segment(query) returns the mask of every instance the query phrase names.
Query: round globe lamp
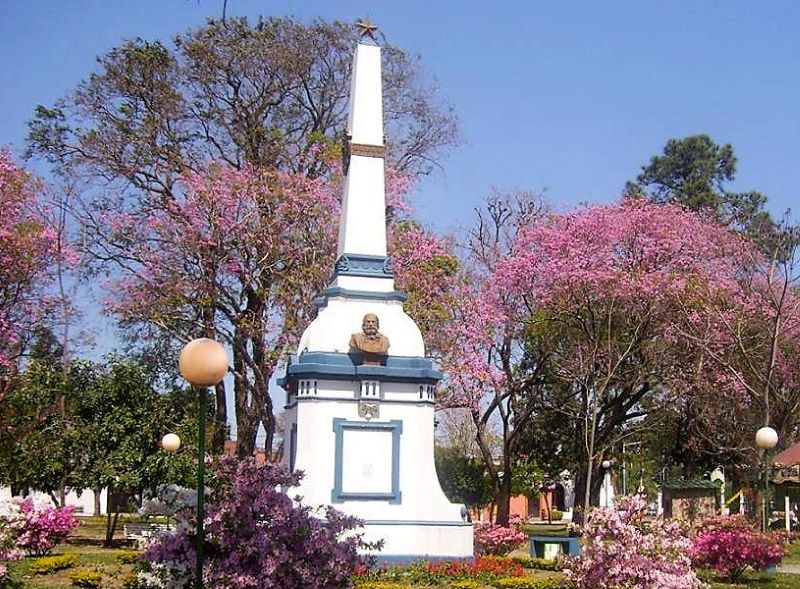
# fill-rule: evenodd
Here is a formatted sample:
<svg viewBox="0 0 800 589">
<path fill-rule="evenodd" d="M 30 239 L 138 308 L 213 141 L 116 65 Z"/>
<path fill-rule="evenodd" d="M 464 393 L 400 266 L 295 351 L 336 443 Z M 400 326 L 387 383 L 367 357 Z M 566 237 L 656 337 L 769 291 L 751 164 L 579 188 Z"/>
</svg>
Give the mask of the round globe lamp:
<svg viewBox="0 0 800 589">
<path fill-rule="evenodd" d="M 228 356 L 223 346 L 214 340 L 207 338 L 199 338 L 191 341 L 184 346 L 179 357 L 179 367 L 181 375 L 189 382 L 195 386 L 204 387 L 214 386 L 221 381 L 227 372 L 228 366 Z"/>
<path fill-rule="evenodd" d="M 760 428 L 756 433 L 755 438 L 756 446 L 763 451 L 763 473 L 764 483 L 761 525 L 762 532 L 766 532 L 769 528 L 769 515 L 770 493 L 769 485 L 771 461 L 770 452 L 777 445 L 778 437 L 776 430 L 768 426 Z"/>
<path fill-rule="evenodd" d="M 195 589 L 203 589 L 202 577 L 204 558 L 204 520 L 205 516 L 204 505 L 204 478 L 207 396 L 206 387 L 214 386 L 221 382 L 228 370 L 228 354 L 220 343 L 208 338 L 197 338 L 184 345 L 179 357 L 179 367 L 181 375 L 198 390 L 199 409 L 198 418 L 199 432 L 198 443 L 197 488 L 196 542 Z"/>
<path fill-rule="evenodd" d="M 171 453 L 176 452 L 180 448 L 181 444 L 180 438 L 177 434 L 171 433 L 167 433 L 162 437 L 161 444 L 163 450 Z"/>
<path fill-rule="evenodd" d="M 768 426 L 766 426 L 761 428 L 756 432 L 755 439 L 756 446 L 761 449 L 768 450 L 772 449 L 777 445 L 778 437 L 776 430 Z"/>
<path fill-rule="evenodd" d="M 611 462 L 608 460 L 603 460 L 601 464 L 604 470 L 605 469 L 609 469 L 611 465 Z"/>
</svg>

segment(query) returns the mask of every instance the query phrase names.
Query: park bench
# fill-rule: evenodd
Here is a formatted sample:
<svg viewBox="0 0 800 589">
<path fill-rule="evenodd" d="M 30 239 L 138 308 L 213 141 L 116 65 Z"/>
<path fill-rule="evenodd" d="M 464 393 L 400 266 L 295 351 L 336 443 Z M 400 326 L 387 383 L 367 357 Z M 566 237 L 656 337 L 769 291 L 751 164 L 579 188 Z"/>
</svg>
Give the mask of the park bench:
<svg viewBox="0 0 800 589">
<path fill-rule="evenodd" d="M 123 525 L 123 531 L 125 540 L 128 540 L 140 542 L 165 532 L 171 529 L 170 524 L 148 523 L 131 523 Z"/>
</svg>

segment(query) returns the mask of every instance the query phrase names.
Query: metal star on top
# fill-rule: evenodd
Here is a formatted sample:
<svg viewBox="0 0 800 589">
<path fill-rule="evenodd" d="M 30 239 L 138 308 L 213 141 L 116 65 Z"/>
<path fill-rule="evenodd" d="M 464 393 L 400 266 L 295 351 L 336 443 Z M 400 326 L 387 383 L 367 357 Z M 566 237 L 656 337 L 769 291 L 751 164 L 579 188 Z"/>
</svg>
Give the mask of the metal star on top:
<svg viewBox="0 0 800 589">
<path fill-rule="evenodd" d="M 379 28 L 368 19 L 360 19 L 354 24 L 362 37 L 368 37 L 375 41 L 376 41 L 375 34 L 378 29 Z"/>
</svg>

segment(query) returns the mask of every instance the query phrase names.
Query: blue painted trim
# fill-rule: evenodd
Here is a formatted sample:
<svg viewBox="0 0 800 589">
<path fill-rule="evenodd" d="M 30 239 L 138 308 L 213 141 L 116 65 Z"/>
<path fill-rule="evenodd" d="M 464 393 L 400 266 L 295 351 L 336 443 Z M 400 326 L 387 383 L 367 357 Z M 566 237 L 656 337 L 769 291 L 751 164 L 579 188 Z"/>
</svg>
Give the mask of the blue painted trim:
<svg viewBox="0 0 800 589">
<path fill-rule="evenodd" d="M 286 375 L 278 380 L 278 384 L 284 388 L 294 380 L 301 378 L 310 378 L 340 380 L 385 380 L 395 382 L 407 382 L 425 384 L 434 384 L 443 378 L 443 373 L 434 367 L 431 361 L 422 357 L 385 356 L 382 360 L 382 365 L 361 365 L 361 354 L 356 352 L 350 354 L 330 352 L 303 352 L 297 362 L 290 363 L 286 369 Z"/>
<path fill-rule="evenodd" d="M 334 484 L 331 495 L 333 503 L 342 503 L 346 501 L 386 501 L 390 504 L 401 504 L 401 494 L 399 486 L 400 438 L 402 431 L 402 420 L 393 420 L 386 422 L 372 422 L 350 421 L 343 418 L 333 418 L 333 430 L 335 434 L 335 449 Z M 392 458 L 391 481 L 391 493 L 369 493 L 343 492 L 342 488 L 343 470 L 343 452 L 344 432 L 346 430 L 373 431 L 389 431 L 392 435 Z"/>
<path fill-rule="evenodd" d="M 419 520 L 365 520 L 365 525 L 400 526 L 449 527 L 471 527 L 474 525 L 470 522 L 462 521 L 441 521 Z"/>
<path fill-rule="evenodd" d="M 289 444 L 290 442 L 289 455 L 289 470 L 294 473 L 295 467 L 296 456 L 297 448 L 297 423 L 292 423 L 290 429 L 290 437 Z"/>
<path fill-rule="evenodd" d="M 353 276 L 385 279 L 389 279 L 393 278 L 393 271 L 390 258 L 383 256 L 345 253 L 337 259 L 334 268 L 333 278 L 340 276 Z"/>
<path fill-rule="evenodd" d="M 389 555 L 373 554 L 372 557 L 375 558 L 375 563 L 372 568 L 375 569 L 385 565 L 402 565 L 411 564 L 417 562 L 435 562 L 450 561 L 467 562 L 471 563 L 475 560 L 474 556 L 447 556 L 415 555 Z"/>
<path fill-rule="evenodd" d="M 343 297 L 353 299 L 379 301 L 396 301 L 405 302 L 407 299 L 407 294 L 400 291 L 382 292 L 355 290 L 347 289 L 340 287 L 328 287 L 323 291 L 322 296 L 315 300 L 315 305 L 319 308 L 327 307 L 328 299 L 332 297 Z"/>
<path fill-rule="evenodd" d="M 342 403 L 356 403 L 363 399 L 354 398 L 347 398 L 331 396 L 316 396 L 314 397 L 301 397 L 297 399 L 293 398 L 292 402 L 283 406 L 284 409 L 290 409 L 296 406 L 299 402 L 303 403 L 321 401 L 334 401 Z M 420 400 L 415 398 L 407 400 L 399 399 L 386 399 L 380 398 L 380 404 L 394 404 L 399 405 L 403 404 L 424 405 L 435 405 L 435 400 Z"/>
<path fill-rule="evenodd" d="M 577 556 L 580 552 L 580 545 L 577 537 L 553 536 L 547 536 L 529 535 L 529 552 L 531 557 L 544 558 L 545 545 L 552 544 L 561 546 L 561 552 L 565 552 L 571 556 Z"/>
</svg>

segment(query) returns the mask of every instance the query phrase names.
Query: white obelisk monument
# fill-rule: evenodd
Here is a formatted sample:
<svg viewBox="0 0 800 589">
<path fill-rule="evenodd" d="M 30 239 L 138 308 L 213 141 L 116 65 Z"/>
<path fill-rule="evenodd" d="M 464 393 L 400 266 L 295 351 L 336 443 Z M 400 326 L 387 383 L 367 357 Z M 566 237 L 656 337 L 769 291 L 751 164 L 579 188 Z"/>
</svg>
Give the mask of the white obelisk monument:
<svg viewBox="0 0 800 589">
<path fill-rule="evenodd" d="M 306 473 L 296 492 L 308 506 L 327 504 L 366 521 L 366 539 L 386 541 L 376 556 L 379 562 L 406 562 L 415 560 L 467 559 L 473 556 L 473 532 L 462 505 L 451 503 L 442 492 L 434 465 L 434 387 L 442 375 L 425 356 L 424 342 L 416 323 L 403 311 L 404 294 L 394 290 L 393 274 L 387 257 L 384 173 L 384 146 L 380 47 L 359 42 L 353 62 L 347 144 L 345 148 L 345 178 L 337 256 L 332 285 L 321 294 L 318 315 L 301 336 L 297 355 L 293 356 L 282 384 L 287 391 L 285 461 L 293 468 Z"/>
</svg>

